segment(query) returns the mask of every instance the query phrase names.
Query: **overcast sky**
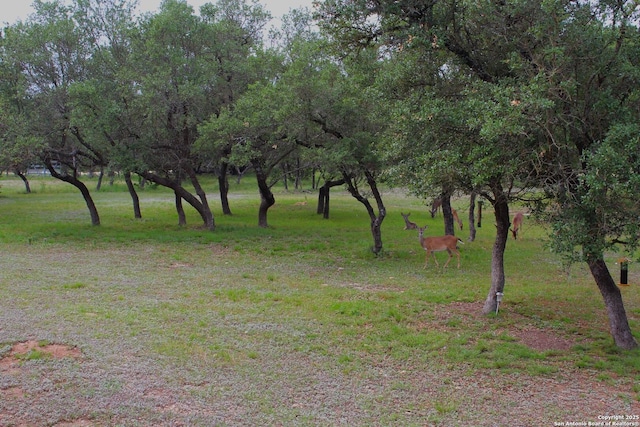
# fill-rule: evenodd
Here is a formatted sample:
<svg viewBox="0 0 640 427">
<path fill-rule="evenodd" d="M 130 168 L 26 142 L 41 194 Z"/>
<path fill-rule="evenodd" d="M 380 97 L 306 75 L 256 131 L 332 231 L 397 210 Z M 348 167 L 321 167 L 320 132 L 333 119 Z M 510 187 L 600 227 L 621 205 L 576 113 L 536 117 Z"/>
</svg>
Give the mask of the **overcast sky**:
<svg viewBox="0 0 640 427">
<path fill-rule="evenodd" d="M 31 0 L 0 0 L 1 4 L 0 11 L 0 23 L 4 25 L 6 23 L 12 24 L 16 21 L 20 19 L 24 20 L 33 10 L 31 6 Z M 260 0 L 260 3 L 264 5 L 274 18 L 278 18 L 287 13 L 292 9 L 303 7 L 312 8 L 312 0 Z M 139 0 L 139 11 L 149 11 L 154 12 L 158 10 L 161 0 Z M 211 2 L 215 4 L 215 0 L 187 0 L 187 3 L 193 6 L 194 10 L 197 12 L 202 4 Z"/>
</svg>

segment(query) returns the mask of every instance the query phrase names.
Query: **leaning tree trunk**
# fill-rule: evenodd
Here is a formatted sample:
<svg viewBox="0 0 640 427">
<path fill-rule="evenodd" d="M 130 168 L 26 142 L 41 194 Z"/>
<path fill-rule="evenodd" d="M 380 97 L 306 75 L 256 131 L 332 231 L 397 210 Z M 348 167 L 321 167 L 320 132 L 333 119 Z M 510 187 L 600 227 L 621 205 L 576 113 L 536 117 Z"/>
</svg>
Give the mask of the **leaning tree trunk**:
<svg viewBox="0 0 640 427">
<path fill-rule="evenodd" d="M 14 173 L 21 178 L 25 186 L 25 189 L 26 193 L 31 193 L 30 184 L 28 179 L 25 174 L 23 174 L 20 170 L 16 169 L 15 171 L 14 169 Z"/>
<path fill-rule="evenodd" d="M 135 218 L 142 218 L 139 198 L 136 191 L 131 178 L 131 173 L 127 171 L 124 175 L 126 184 L 133 203 L 134 215 Z"/>
<path fill-rule="evenodd" d="M 69 183 L 77 188 L 81 193 L 84 199 L 90 214 L 92 225 L 96 226 L 100 225 L 100 218 L 95 204 L 86 185 L 74 175 L 58 173 L 49 160 L 44 162 L 52 177 L 63 181 Z"/>
<path fill-rule="evenodd" d="M 491 286 L 483 307 L 483 313 L 487 314 L 496 311 L 497 307 L 497 301 L 496 292 L 504 292 L 505 279 L 504 256 L 510 226 L 508 200 L 500 185 L 495 185 L 493 189 L 494 198 L 492 204 L 494 208 L 497 230 L 494 244 L 492 252 L 491 277 Z"/>
<path fill-rule="evenodd" d="M 606 264 L 601 256 L 589 257 L 587 263 L 603 298 L 609 319 L 610 331 L 612 335 L 616 346 L 625 349 L 630 349 L 637 348 L 638 344 L 632 334 L 627 318 L 623 302 L 621 293 L 610 273 Z"/>
<path fill-rule="evenodd" d="M 215 230 L 215 224 L 212 213 L 208 206 L 205 207 L 206 200 L 201 200 L 196 197 L 174 180 L 145 171 L 141 171 L 137 173 L 147 180 L 168 188 L 172 189 L 176 195 L 182 198 L 194 208 L 200 215 L 206 228 L 211 231 Z"/>
<path fill-rule="evenodd" d="M 215 224 L 213 214 L 208 203 L 205 190 L 204 190 L 199 181 L 193 167 L 188 167 L 186 171 L 188 175 L 196 193 L 201 202 L 201 213 L 207 229 L 211 230 L 215 229 Z"/>
<path fill-rule="evenodd" d="M 370 218 L 370 227 L 372 235 L 374 241 L 374 245 L 371 249 L 376 256 L 382 252 L 383 246 L 381 235 L 381 226 L 386 214 L 386 209 L 383 203 L 381 195 L 377 187 L 377 184 L 373 175 L 370 171 L 366 170 L 364 173 L 368 184 L 376 201 L 378 209 L 378 215 L 376 215 L 374 210 L 368 199 L 361 194 L 354 183 L 352 177 L 347 173 L 343 171 L 343 176 L 350 194 L 357 200 L 364 205 Z"/>
</svg>

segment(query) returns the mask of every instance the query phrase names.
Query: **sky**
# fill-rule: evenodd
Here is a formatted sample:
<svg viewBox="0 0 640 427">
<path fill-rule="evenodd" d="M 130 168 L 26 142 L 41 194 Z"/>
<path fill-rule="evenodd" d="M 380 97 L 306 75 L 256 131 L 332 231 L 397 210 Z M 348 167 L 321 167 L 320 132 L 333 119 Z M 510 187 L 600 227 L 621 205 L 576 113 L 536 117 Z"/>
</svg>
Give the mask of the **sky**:
<svg viewBox="0 0 640 427">
<path fill-rule="evenodd" d="M 12 24 L 19 20 L 25 20 L 29 14 L 33 12 L 31 0 L 0 0 L 2 4 L 0 10 L 0 24 Z M 312 8 L 312 0 L 259 0 L 271 14 L 274 18 L 278 18 L 287 13 L 292 9 L 304 7 Z M 154 12 L 158 10 L 161 0 L 138 0 L 138 10 L 141 12 Z M 211 2 L 215 4 L 215 0 L 187 0 L 187 3 L 191 5 L 197 13 L 201 5 Z"/>
</svg>

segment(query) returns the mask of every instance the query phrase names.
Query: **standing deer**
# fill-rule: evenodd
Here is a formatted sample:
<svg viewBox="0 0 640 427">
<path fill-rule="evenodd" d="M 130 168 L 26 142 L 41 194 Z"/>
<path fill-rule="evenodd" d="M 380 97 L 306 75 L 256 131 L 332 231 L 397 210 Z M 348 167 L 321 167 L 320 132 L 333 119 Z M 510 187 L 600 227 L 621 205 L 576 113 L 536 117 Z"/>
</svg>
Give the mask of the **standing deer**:
<svg viewBox="0 0 640 427">
<path fill-rule="evenodd" d="M 451 210 L 454 221 L 456 221 L 461 231 L 462 229 L 463 231 L 463 223 L 459 218 L 458 214 L 456 210 L 452 208 Z"/>
<path fill-rule="evenodd" d="M 441 207 L 442 203 L 442 202 L 441 198 L 437 198 L 433 200 L 430 212 L 432 218 L 435 218 L 435 216 Z"/>
<path fill-rule="evenodd" d="M 410 214 L 411 213 L 405 214 L 401 212 L 402 217 L 403 217 L 405 222 L 405 226 L 404 230 L 417 229 L 418 229 L 418 227 L 416 223 L 409 221 L 408 216 L 409 218 Z"/>
<path fill-rule="evenodd" d="M 442 269 L 446 268 L 450 261 L 454 253 L 457 257 L 458 265 L 457 267 L 460 268 L 460 253 L 457 247 L 458 242 L 465 244 L 462 240 L 454 236 L 448 235 L 436 237 L 424 237 L 424 231 L 427 227 L 425 224 L 425 227 L 418 227 L 419 233 L 419 240 L 421 245 L 426 252 L 425 263 L 423 268 L 426 268 L 430 255 L 433 255 L 434 261 L 437 267 L 440 267 L 434 252 L 447 251 L 449 255 L 449 257 Z"/>
<path fill-rule="evenodd" d="M 517 238 L 517 234 L 521 228 L 523 219 L 523 212 L 519 212 L 514 215 L 513 222 L 513 227 L 509 230 L 512 232 L 514 240 L 518 239 Z"/>
</svg>

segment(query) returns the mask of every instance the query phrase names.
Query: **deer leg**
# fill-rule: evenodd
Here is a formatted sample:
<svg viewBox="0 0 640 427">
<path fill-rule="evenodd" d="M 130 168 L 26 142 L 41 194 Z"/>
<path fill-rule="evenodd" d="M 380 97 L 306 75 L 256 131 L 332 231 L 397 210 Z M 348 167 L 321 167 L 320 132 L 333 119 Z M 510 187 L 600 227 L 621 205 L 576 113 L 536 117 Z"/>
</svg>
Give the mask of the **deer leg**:
<svg viewBox="0 0 640 427">
<path fill-rule="evenodd" d="M 456 250 L 455 252 L 456 254 L 458 263 L 457 267 L 459 270 L 460 266 L 460 252 Z"/>
<path fill-rule="evenodd" d="M 437 258 L 434 251 L 431 251 L 431 254 L 433 258 L 437 268 L 439 268 L 439 264 L 437 260 Z"/>
<path fill-rule="evenodd" d="M 452 257 L 452 251 L 449 249 L 447 249 L 448 254 L 449 256 L 446 263 L 444 264 L 443 269 L 444 270 L 446 268 L 450 261 Z"/>
<path fill-rule="evenodd" d="M 437 267 L 439 267 L 439 265 L 436 257 L 434 252 L 432 251 L 426 250 L 426 254 L 425 263 L 423 268 L 426 268 L 428 264 L 428 262 L 430 255 L 432 256 Z"/>
</svg>

